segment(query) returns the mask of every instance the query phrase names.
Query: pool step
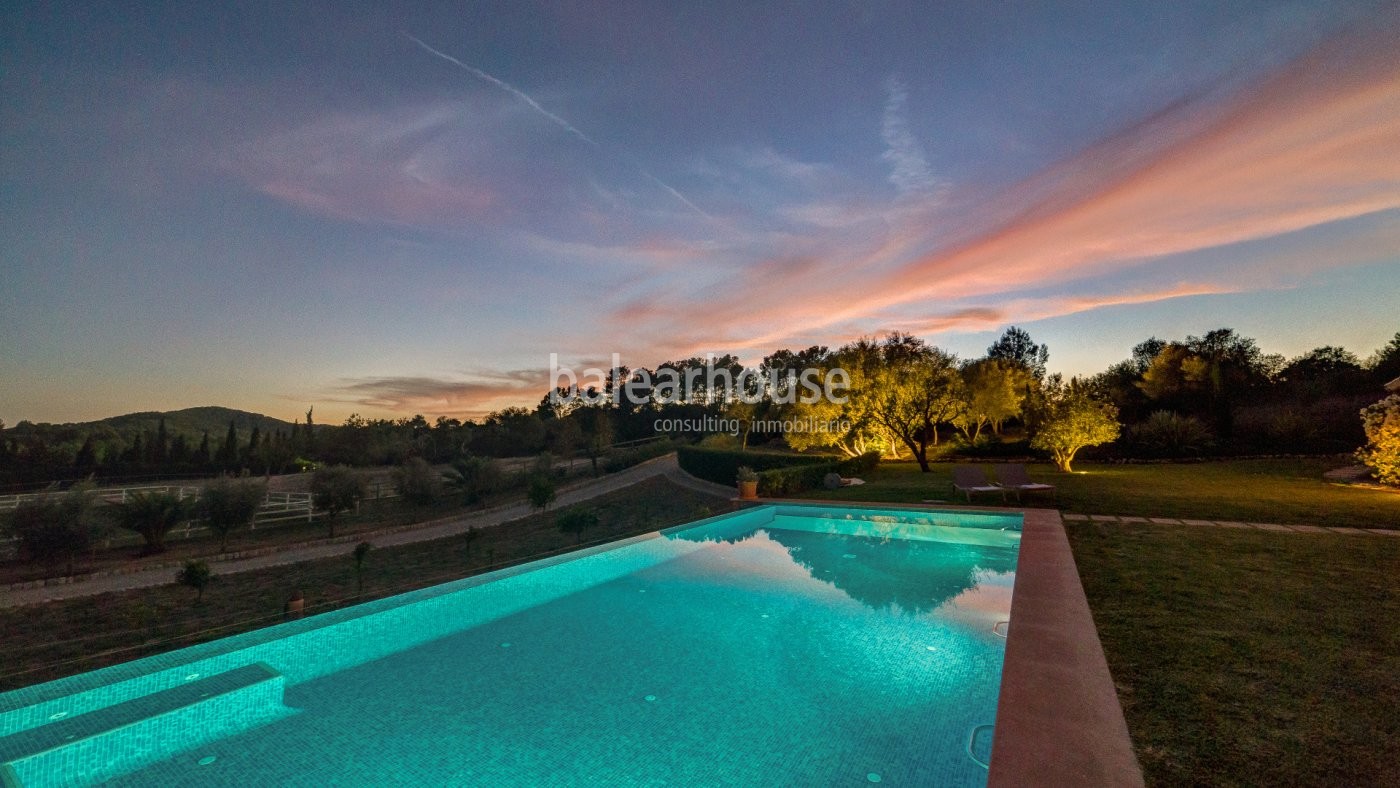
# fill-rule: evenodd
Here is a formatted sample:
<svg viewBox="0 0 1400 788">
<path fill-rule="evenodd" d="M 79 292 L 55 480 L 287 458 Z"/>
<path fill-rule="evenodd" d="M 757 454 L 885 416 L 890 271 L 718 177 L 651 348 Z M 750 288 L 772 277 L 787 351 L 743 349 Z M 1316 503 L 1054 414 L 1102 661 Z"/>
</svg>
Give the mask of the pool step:
<svg viewBox="0 0 1400 788">
<path fill-rule="evenodd" d="M 285 681 L 280 673 L 264 663 L 255 663 L 71 717 L 57 713 L 49 723 L 0 737 L 0 787 L 11 788 L 98 783 L 170 757 L 178 753 L 279 719 L 295 712 L 283 704 Z"/>
</svg>

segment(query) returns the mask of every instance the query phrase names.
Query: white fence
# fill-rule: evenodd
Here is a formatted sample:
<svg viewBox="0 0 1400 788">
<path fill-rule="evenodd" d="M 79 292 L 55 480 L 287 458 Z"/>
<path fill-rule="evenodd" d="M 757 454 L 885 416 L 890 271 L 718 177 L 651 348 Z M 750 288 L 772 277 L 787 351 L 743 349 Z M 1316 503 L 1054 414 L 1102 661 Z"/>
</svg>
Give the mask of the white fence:
<svg viewBox="0 0 1400 788">
<path fill-rule="evenodd" d="M 267 492 L 249 530 L 273 528 L 295 521 L 312 522 L 317 515 L 310 492 Z M 198 486 L 158 485 L 98 489 L 92 493 L 98 500 L 115 503 L 124 502 L 134 493 L 165 493 L 177 495 L 181 499 L 193 498 L 197 499 L 203 488 Z M 183 523 L 168 534 L 166 539 L 186 539 L 208 532 L 201 520 L 193 519 Z M 14 510 L 23 502 L 41 499 L 53 493 L 42 492 L 0 496 L 0 513 Z M 104 548 L 127 542 L 140 543 L 139 537 L 117 532 L 102 542 Z M 0 538 L 0 557 L 13 557 L 17 549 L 17 538 Z"/>
</svg>

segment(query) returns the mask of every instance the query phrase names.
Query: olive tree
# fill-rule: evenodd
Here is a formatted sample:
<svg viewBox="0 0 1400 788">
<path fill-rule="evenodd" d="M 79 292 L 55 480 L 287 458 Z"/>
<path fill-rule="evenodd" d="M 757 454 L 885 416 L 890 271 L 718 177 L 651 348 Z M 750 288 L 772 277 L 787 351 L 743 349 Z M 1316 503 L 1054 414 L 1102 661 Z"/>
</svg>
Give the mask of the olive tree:
<svg viewBox="0 0 1400 788">
<path fill-rule="evenodd" d="M 310 487 L 314 505 L 328 513 L 327 521 L 330 537 L 334 537 L 336 519 L 341 512 L 354 508 L 366 495 L 366 483 L 358 473 L 346 466 L 332 466 L 317 470 L 313 476 Z"/>
<path fill-rule="evenodd" d="M 179 523 L 190 518 L 195 512 L 194 499 L 181 498 L 177 493 L 151 491 L 131 493 L 125 501 L 109 504 L 119 526 L 139 534 L 145 542 L 144 554 L 164 553 L 166 535 Z"/>
<path fill-rule="evenodd" d="M 1076 453 L 1083 448 L 1113 441 L 1118 437 L 1120 429 L 1115 406 L 1095 398 L 1087 386 L 1074 378 L 1067 384 L 1052 379 L 1045 389 L 1043 410 L 1038 431 L 1031 441 L 1031 447 L 1049 452 L 1060 471 L 1069 472 Z"/>
<path fill-rule="evenodd" d="M 1371 469 L 1378 480 L 1385 484 L 1400 485 L 1400 395 L 1392 395 L 1362 410 L 1363 428 L 1367 438 L 1367 445 L 1357 452 L 1357 458 Z"/>
<path fill-rule="evenodd" d="M 227 477 L 221 477 L 205 486 L 199 501 L 199 511 L 212 532 L 220 538 L 220 552 L 227 550 L 227 538 L 232 531 L 251 525 L 256 514 L 266 496 L 266 483 L 250 480 L 234 480 Z"/>
</svg>

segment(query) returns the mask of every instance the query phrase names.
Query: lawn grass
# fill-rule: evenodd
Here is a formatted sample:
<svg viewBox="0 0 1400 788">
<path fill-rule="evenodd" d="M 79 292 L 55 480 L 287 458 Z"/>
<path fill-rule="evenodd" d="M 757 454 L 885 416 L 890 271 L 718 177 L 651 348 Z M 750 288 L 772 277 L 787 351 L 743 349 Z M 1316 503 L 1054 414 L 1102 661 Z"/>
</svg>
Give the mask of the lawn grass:
<svg viewBox="0 0 1400 788">
<path fill-rule="evenodd" d="M 1400 785 L 1400 552 L 1400 539 L 1378 536 L 1295 534 L 1173 526 L 1069 525 L 1066 530 L 1148 785 Z"/>
<path fill-rule="evenodd" d="M 214 578 L 200 605 L 194 605 L 194 591 L 174 585 L 105 594 L 0 610 L 4 663 L 0 668 L 0 690 L 12 689 L 281 622 L 283 606 L 295 590 L 304 593 L 307 615 L 484 572 L 511 563 L 576 548 L 576 537 L 557 530 L 552 511 L 482 530 L 470 546 L 462 536 L 370 551 L 366 564 L 363 595 L 357 597 L 351 544 L 346 544 L 343 558 L 325 559 Z M 705 517 L 729 509 L 729 503 L 655 477 L 580 505 L 598 513 L 599 524 L 582 535 L 583 544 L 613 540 Z"/>
<path fill-rule="evenodd" d="M 1040 494 L 1026 497 L 1026 505 L 1050 507 L 1073 513 L 1165 517 L 1226 521 L 1343 526 L 1366 528 L 1400 528 L 1400 493 L 1329 483 L 1322 478 L 1323 472 L 1348 464 L 1343 460 L 1319 458 L 1231 460 L 1184 464 L 1105 465 L 1080 464 L 1074 473 L 1064 474 L 1045 464 L 1033 464 L 1029 469 L 1033 479 L 1057 485 L 1056 497 Z M 966 503 L 966 499 L 951 488 L 951 464 L 935 464 L 931 473 L 923 474 L 913 462 L 884 463 L 863 478 L 868 482 L 863 486 L 803 492 L 801 497 L 914 503 L 937 498 L 950 503 Z M 1002 505 L 998 496 L 979 495 L 972 502 L 987 505 Z"/>
</svg>

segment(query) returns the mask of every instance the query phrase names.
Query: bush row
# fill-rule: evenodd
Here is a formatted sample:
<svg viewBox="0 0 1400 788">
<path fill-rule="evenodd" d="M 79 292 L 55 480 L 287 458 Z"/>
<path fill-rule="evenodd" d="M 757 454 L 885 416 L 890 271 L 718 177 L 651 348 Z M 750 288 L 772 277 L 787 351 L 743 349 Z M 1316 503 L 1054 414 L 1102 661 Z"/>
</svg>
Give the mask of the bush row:
<svg viewBox="0 0 1400 788">
<path fill-rule="evenodd" d="M 763 495 L 786 495 L 822 487 L 826 476 L 833 473 L 843 476 L 852 476 L 862 473 L 867 473 L 878 465 L 880 457 L 878 452 L 868 452 L 855 458 L 770 469 L 759 473 L 759 492 Z"/>
<path fill-rule="evenodd" d="M 772 452 L 740 451 L 694 447 L 682 447 L 677 451 L 680 468 L 701 479 L 724 485 L 732 485 L 736 483 L 737 469 L 741 466 L 746 466 L 760 472 L 772 469 L 798 465 L 828 464 L 832 458 L 828 456 L 797 455 Z"/>
<path fill-rule="evenodd" d="M 612 473 L 634 466 L 646 461 L 664 455 L 676 449 L 675 444 L 670 438 L 649 442 L 632 448 L 615 450 L 605 459 L 603 466 L 605 472 Z"/>
</svg>

